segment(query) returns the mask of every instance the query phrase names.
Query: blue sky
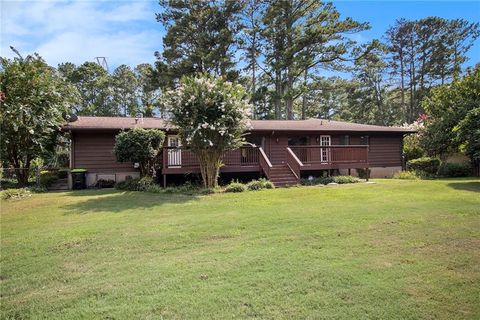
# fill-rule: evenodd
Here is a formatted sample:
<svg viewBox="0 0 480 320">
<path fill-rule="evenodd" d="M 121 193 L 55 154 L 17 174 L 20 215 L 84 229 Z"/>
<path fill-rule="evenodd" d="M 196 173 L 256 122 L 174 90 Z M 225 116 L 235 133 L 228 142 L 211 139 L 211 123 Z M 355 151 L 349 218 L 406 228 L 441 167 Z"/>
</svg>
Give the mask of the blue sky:
<svg viewBox="0 0 480 320">
<path fill-rule="evenodd" d="M 1 32 L 0 55 L 9 57 L 13 56 L 8 46 L 13 45 L 23 54 L 37 52 L 44 57 L 49 64 L 55 66 L 59 63 L 68 61 L 80 64 L 86 61 L 93 61 L 96 56 L 106 56 L 112 69 L 122 63 L 133 66 L 146 62 L 155 62 L 154 52 L 162 49 L 162 37 L 165 31 L 160 23 L 156 22 L 155 15 L 160 9 L 157 1 L 96 1 L 92 0 L 48 1 L 16 1 L 2 0 L 0 22 Z M 349 16 L 359 21 L 370 22 L 372 28 L 354 36 L 357 41 L 362 42 L 381 37 L 387 28 L 398 18 L 415 19 L 434 15 L 450 19 L 463 18 L 472 21 L 480 21 L 480 1 L 352 1 L 341 0 L 334 1 L 343 17 Z M 480 39 L 469 53 L 470 60 L 466 65 L 472 65 L 480 61 Z"/>
</svg>

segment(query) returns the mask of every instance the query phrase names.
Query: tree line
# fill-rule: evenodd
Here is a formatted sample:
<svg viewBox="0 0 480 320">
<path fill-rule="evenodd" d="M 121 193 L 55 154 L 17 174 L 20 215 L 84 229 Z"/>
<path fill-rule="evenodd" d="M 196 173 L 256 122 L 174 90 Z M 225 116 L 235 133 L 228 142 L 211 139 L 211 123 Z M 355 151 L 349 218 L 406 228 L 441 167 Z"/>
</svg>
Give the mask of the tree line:
<svg viewBox="0 0 480 320">
<path fill-rule="evenodd" d="M 248 0 L 242 1 L 160 1 L 163 11 L 157 15 L 157 20 L 163 24 L 167 31 L 163 41 L 163 52 L 157 52 L 156 68 L 163 79 L 162 84 L 173 88 L 182 76 L 199 72 L 208 73 L 241 83 L 248 88 L 254 108 L 253 117 L 261 119 L 302 119 L 310 117 L 332 118 L 383 125 L 411 123 L 424 111 L 421 102 L 431 89 L 438 85 L 449 83 L 463 73 L 462 65 L 467 59 L 467 53 L 480 34 L 479 24 L 460 19 L 449 20 L 437 17 L 431 17 L 415 20 L 398 19 L 385 33 L 382 39 L 375 39 L 365 44 L 357 44 L 352 36 L 370 28 L 369 24 L 342 17 L 333 4 L 312 0 Z M 335 72 L 342 73 L 344 77 L 327 76 Z"/>
<path fill-rule="evenodd" d="M 450 82 L 465 72 L 462 68 L 468 52 L 480 34 L 480 24 L 460 19 L 449 20 L 437 17 L 431 17 L 415 20 L 400 19 L 387 29 L 382 38 L 358 45 L 353 36 L 370 28 L 369 23 L 342 16 L 333 4 L 312 0 L 282 0 L 206 1 L 202 0 L 178 1 L 160 0 L 161 11 L 155 18 L 167 29 L 163 41 L 163 50 L 155 52 L 156 59 L 155 65 L 141 64 L 133 69 L 125 65 L 118 66 L 111 74 L 93 62 L 87 62 L 77 67 L 70 63 L 61 64 L 58 69 L 63 76 L 77 87 L 82 100 L 74 107 L 79 115 L 91 115 L 132 116 L 140 112 L 147 116 L 168 116 L 159 108 L 158 99 L 162 92 L 176 87 L 182 77 L 198 73 L 219 76 L 247 87 L 253 107 L 252 117 L 259 119 L 284 119 L 327 118 L 381 125 L 395 125 L 414 122 L 423 111 L 422 100 L 436 86 Z M 331 76 L 336 73 L 342 76 Z"/>
</svg>

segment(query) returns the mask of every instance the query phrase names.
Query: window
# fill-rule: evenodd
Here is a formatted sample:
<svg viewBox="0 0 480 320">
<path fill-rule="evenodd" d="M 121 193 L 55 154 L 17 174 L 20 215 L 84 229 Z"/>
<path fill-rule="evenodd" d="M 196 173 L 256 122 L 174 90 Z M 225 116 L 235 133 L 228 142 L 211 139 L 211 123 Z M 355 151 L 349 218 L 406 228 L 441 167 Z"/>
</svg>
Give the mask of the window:
<svg viewBox="0 0 480 320">
<path fill-rule="evenodd" d="M 288 144 L 289 146 L 302 145 L 307 145 L 308 143 L 308 138 L 305 136 L 302 136 L 298 137 L 289 137 L 288 140 Z"/>
<path fill-rule="evenodd" d="M 360 139 L 360 145 L 369 145 L 369 136 L 361 136 Z"/>
<path fill-rule="evenodd" d="M 344 135 L 340 137 L 340 145 L 349 145 L 350 143 L 350 139 L 349 135 Z"/>
</svg>

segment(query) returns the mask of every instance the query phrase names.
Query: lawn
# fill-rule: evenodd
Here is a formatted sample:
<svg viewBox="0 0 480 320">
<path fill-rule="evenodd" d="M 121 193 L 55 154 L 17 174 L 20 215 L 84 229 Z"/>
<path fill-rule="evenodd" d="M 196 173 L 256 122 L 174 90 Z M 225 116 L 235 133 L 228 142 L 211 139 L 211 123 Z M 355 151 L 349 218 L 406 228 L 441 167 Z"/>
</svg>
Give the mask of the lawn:
<svg viewBox="0 0 480 320">
<path fill-rule="evenodd" d="M 238 194 L 217 194 L 205 196 L 191 196 L 98 190 L 37 194 L 27 200 L 1 202 L 1 312 L 4 319 L 225 319 L 236 318 L 291 319 L 480 319 L 480 180 L 454 179 L 424 181 L 376 180 L 376 184 L 362 184 L 268 190 Z"/>
</svg>

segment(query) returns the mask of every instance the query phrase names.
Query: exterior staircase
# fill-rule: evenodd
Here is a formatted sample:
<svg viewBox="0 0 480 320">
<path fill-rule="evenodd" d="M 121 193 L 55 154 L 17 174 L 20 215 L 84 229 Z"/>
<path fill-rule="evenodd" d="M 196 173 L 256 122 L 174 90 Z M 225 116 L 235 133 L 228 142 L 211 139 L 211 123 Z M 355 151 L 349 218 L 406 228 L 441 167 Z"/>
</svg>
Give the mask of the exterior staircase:
<svg viewBox="0 0 480 320">
<path fill-rule="evenodd" d="M 270 175 L 269 180 L 277 187 L 293 186 L 299 183 L 298 179 L 289 167 L 289 166 L 285 164 L 280 164 L 282 165 L 273 165 L 270 169 Z"/>
</svg>

